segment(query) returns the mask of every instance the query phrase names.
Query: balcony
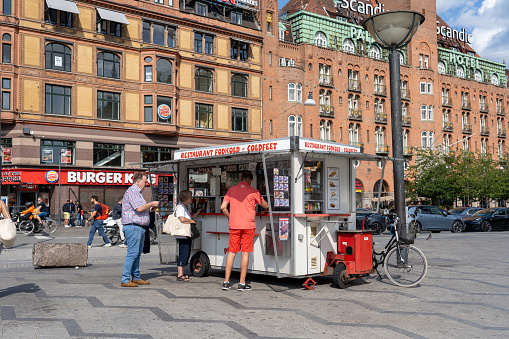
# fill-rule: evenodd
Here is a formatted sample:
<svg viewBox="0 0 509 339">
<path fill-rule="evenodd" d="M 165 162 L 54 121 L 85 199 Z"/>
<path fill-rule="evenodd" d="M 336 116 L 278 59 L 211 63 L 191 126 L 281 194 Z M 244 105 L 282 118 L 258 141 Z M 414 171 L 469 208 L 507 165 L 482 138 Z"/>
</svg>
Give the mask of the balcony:
<svg viewBox="0 0 509 339">
<path fill-rule="evenodd" d="M 358 109 L 354 109 L 350 108 L 349 111 L 349 119 L 352 120 L 362 121 L 362 110 Z"/>
<path fill-rule="evenodd" d="M 402 118 L 402 126 L 405 127 L 411 127 L 411 116 L 403 115 Z"/>
<path fill-rule="evenodd" d="M 453 124 L 452 122 L 444 121 L 443 124 L 443 131 L 448 132 L 453 132 Z"/>
<path fill-rule="evenodd" d="M 350 140 L 349 145 L 359 147 L 364 147 L 364 143 L 357 142 L 353 141 L 351 141 Z"/>
<path fill-rule="evenodd" d="M 452 97 L 444 96 L 442 96 L 442 106 L 447 107 L 452 107 Z"/>
<path fill-rule="evenodd" d="M 497 132 L 497 136 L 500 138 L 505 138 L 506 136 L 506 130 L 507 129 L 499 128 Z"/>
<path fill-rule="evenodd" d="M 499 156 L 499 161 L 505 163 L 507 163 L 509 160 L 509 154 L 502 154 L 500 155 Z"/>
<path fill-rule="evenodd" d="M 334 108 L 332 105 L 320 104 L 320 116 L 334 118 Z"/>
<path fill-rule="evenodd" d="M 480 112 L 487 113 L 489 113 L 489 107 L 487 103 L 481 103 L 479 104 L 480 106 Z"/>
<path fill-rule="evenodd" d="M 385 85 L 375 84 L 374 87 L 374 94 L 378 96 L 387 96 L 387 87 Z"/>
<path fill-rule="evenodd" d="M 388 145 L 380 144 L 376 144 L 376 146 L 375 153 L 378 154 L 388 155 L 389 153 L 389 147 Z"/>
<path fill-rule="evenodd" d="M 401 89 L 401 99 L 404 100 L 411 100 L 410 97 L 410 90 L 406 89 Z"/>
<path fill-rule="evenodd" d="M 333 76 L 328 75 L 324 74 L 320 74 L 319 77 L 319 84 L 322 86 L 333 87 L 334 85 L 333 80 Z"/>
<path fill-rule="evenodd" d="M 349 79 L 348 80 L 348 90 L 357 92 L 361 92 L 361 83 L 359 80 Z"/>
<path fill-rule="evenodd" d="M 471 134 L 472 132 L 472 125 L 470 124 L 463 124 L 462 128 L 462 132 L 467 134 Z"/>
<path fill-rule="evenodd" d="M 483 136 L 489 136 L 489 127 L 485 126 L 481 126 L 480 129 L 480 134 Z"/>
<path fill-rule="evenodd" d="M 497 106 L 496 109 L 496 114 L 498 115 L 505 116 L 505 107 L 501 106 Z"/>
<path fill-rule="evenodd" d="M 469 100 L 462 100 L 462 104 L 461 108 L 464 110 L 471 110 L 471 101 Z"/>
<path fill-rule="evenodd" d="M 375 112 L 375 122 L 378 123 L 387 124 L 387 113 L 379 113 Z"/>
<path fill-rule="evenodd" d="M 413 147 L 404 146 L 403 149 L 403 155 L 406 156 L 412 156 L 413 154 Z"/>
</svg>

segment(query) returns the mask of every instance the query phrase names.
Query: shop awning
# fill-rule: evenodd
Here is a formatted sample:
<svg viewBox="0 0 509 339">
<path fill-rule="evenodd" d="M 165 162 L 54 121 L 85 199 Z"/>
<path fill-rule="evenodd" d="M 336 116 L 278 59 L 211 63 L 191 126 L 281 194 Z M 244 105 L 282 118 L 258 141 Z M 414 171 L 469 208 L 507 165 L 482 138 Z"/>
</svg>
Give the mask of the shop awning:
<svg viewBox="0 0 509 339">
<path fill-rule="evenodd" d="M 101 18 L 101 19 L 115 22 L 123 24 L 129 25 L 129 22 L 126 17 L 124 13 L 122 13 L 105 9 L 101 8 L 96 8 L 98 13 Z"/>
<path fill-rule="evenodd" d="M 80 13 L 76 4 L 76 3 L 70 1 L 64 0 L 46 0 L 46 3 L 49 8 L 63 11 L 77 14 L 81 14 Z"/>
</svg>

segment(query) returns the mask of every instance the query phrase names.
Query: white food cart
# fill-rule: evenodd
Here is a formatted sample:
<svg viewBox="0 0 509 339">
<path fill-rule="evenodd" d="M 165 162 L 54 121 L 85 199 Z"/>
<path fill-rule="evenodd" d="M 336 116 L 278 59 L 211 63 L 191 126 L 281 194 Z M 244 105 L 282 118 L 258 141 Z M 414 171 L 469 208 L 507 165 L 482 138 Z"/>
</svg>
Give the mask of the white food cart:
<svg viewBox="0 0 509 339">
<path fill-rule="evenodd" d="M 202 208 L 202 212 L 196 219 L 201 227 L 201 237 L 193 241 L 191 267 L 193 274 L 199 276 L 206 274 L 209 268 L 224 269 L 229 237 L 228 219 L 220 212 L 221 202 L 228 189 L 239 182 L 243 171 L 253 172 L 253 187 L 259 189 L 264 199 L 269 202 L 269 213 L 258 213 L 256 217 L 256 228 L 253 252 L 247 272 L 288 277 L 310 277 L 322 274 L 326 266 L 327 251 L 337 252 L 337 230 L 355 230 L 355 160 L 368 158 L 359 147 L 296 137 L 175 151 L 174 160 L 147 164 L 151 174 L 172 174 L 174 178 L 174 198 L 183 189 L 192 190 L 194 198 L 192 209 Z M 235 259 L 234 270 L 240 270 L 240 254 Z"/>
</svg>

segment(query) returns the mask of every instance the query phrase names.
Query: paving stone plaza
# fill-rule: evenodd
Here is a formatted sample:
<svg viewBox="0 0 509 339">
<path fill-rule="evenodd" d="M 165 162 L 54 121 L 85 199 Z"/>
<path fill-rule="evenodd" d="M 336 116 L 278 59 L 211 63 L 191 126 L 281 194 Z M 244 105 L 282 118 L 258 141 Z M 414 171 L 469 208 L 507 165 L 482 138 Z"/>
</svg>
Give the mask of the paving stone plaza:
<svg viewBox="0 0 509 339">
<path fill-rule="evenodd" d="M 394 286 L 386 279 L 380 281 L 376 274 L 353 282 L 345 291 L 331 287 L 332 279 L 328 277 L 318 278 L 315 290 L 309 291 L 302 288 L 302 280 L 277 278 L 257 275 L 247 275 L 254 289 L 249 292 L 237 292 L 236 286 L 227 292 L 221 290 L 223 271 L 213 271 L 206 277 L 193 279 L 189 282 L 176 282 L 176 265 L 160 265 L 156 245 L 150 254 L 141 256 L 142 279 L 150 280 L 151 285 L 134 288 L 121 288 L 120 283 L 125 249 L 117 247 L 101 248 L 102 242 L 98 237 L 89 251 L 88 267 L 82 268 L 68 268 L 34 269 L 30 261 L 33 242 L 86 242 L 86 230 L 63 230 L 50 237 L 18 236 L 16 247 L 4 250 L 0 256 L 0 332 L 3 338 L 166 338 L 368 338 L 509 338 L 509 267 L 507 247 L 509 233 L 435 233 L 429 241 L 426 234 L 419 235 L 415 245 L 423 250 L 429 262 L 429 273 L 419 286 L 407 289 Z M 384 245 L 389 235 L 375 236 L 376 246 Z M 238 275 L 234 274 L 232 282 L 238 282 Z"/>
</svg>

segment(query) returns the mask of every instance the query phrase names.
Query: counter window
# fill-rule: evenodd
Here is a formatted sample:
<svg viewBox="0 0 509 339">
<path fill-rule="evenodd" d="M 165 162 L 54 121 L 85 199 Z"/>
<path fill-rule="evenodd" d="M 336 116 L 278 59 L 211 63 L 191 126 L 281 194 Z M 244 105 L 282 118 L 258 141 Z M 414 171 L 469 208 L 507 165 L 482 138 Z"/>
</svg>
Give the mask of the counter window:
<svg viewBox="0 0 509 339">
<path fill-rule="evenodd" d="M 304 199 L 305 209 L 306 213 L 319 213 L 322 211 L 323 199 L 323 189 L 322 185 L 323 181 L 323 161 L 305 161 L 303 172 L 304 174 L 304 186 L 305 184 L 304 193 Z"/>
</svg>

